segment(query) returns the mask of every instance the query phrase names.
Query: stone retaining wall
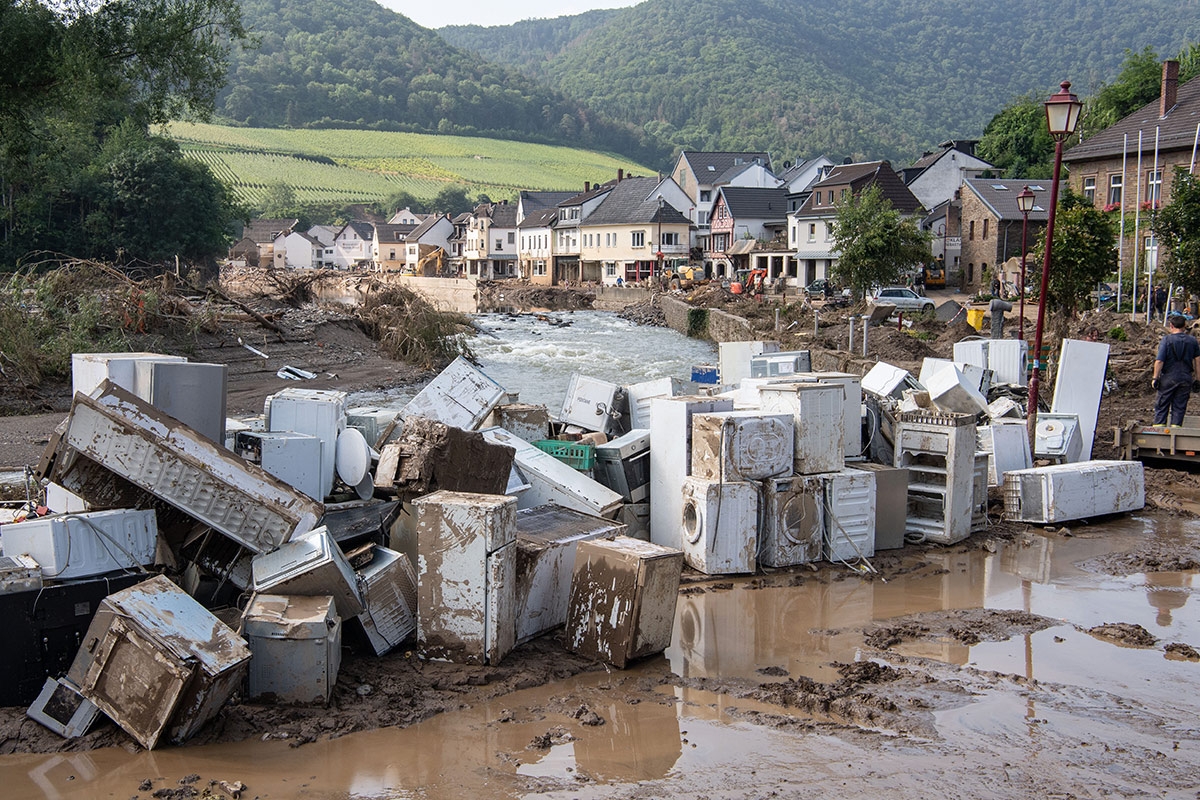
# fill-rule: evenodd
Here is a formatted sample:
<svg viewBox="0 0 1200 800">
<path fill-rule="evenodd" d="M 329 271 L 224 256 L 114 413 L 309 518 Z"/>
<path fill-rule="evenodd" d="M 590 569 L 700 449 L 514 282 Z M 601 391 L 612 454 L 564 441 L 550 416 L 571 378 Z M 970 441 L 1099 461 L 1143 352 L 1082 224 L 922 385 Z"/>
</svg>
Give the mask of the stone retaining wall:
<svg viewBox="0 0 1200 800">
<path fill-rule="evenodd" d="M 659 301 L 669 327 L 689 337 L 711 340 L 718 343 L 729 341 L 750 341 L 756 338 L 748 321 L 744 318 L 715 309 L 696 308 L 676 298 L 661 294 Z"/>
</svg>

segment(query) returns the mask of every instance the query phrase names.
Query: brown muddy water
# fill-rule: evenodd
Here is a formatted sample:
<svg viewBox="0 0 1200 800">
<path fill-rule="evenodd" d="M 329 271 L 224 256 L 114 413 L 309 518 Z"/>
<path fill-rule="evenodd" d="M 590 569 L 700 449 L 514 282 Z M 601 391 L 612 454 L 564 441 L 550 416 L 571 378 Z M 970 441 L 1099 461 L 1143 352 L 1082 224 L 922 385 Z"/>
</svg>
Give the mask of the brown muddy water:
<svg viewBox="0 0 1200 800">
<path fill-rule="evenodd" d="M 1200 664 L 1173 643 L 1200 649 L 1200 580 L 1194 567 L 1200 523 L 1148 515 L 1075 528 L 1072 535 L 1036 531 L 978 549 L 944 548 L 915 553 L 886 581 L 843 572 L 817 578 L 806 570 L 686 586 L 678 601 L 673 647 L 631 670 L 590 673 L 446 713 L 405 729 L 384 729 L 291 747 L 284 741 L 257 741 L 132 753 L 118 748 L 71 754 L 0 756 L 0 798 L 101 798 L 222 796 L 214 781 L 243 781 L 247 798 L 576 798 L 885 796 L 902 798 L 1123 796 L 1200 797 Z M 811 702 L 813 683 L 837 684 L 847 664 L 861 669 L 865 660 L 885 665 L 869 686 L 857 686 L 852 701 Z M 1116 623 L 1144 628 L 1143 641 L 1106 635 L 1096 627 Z M 1192 554 L 1188 569 L 1162 573 L 1163 553 Z"/>
</svg>

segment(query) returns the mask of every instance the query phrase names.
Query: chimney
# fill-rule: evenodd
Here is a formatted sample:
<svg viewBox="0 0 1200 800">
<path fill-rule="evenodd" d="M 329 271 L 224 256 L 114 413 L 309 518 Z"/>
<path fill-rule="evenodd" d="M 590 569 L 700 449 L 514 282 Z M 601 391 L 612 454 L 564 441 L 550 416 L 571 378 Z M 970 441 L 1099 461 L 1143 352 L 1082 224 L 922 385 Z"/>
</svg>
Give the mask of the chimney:
<svg viewBox="0 0 1200 800">
<path fill-rule="evenodd" d="M 584 193 L 589 193 L 591 188 L 590 181 L 585 181 L 585 184 Z"/>
<path fill-rule="evenodd" d="M 1163 64 L 1160 105 L 1160 118 L 1164 118 L 1177 103 L 1177 94 L 1179 79 L 1179 62 L 1175 60 L 1166 60 Z"/>
<path fill-rule="evenodd" d="M 623 181 L 624 177 L 624 172 L 623 168 L 619 168 L 617 172 L 617 182 Z"/>
</svg>

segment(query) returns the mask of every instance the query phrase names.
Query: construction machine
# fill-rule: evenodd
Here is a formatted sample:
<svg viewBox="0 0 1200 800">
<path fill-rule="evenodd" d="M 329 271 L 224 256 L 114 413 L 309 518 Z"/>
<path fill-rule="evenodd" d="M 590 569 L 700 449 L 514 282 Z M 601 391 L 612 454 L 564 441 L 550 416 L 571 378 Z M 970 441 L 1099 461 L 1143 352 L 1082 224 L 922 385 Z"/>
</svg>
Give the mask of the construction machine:
<svg viewBox="0 0 1200 800">
<path fill-rule="evenodd" d="M 740 270 L 736 273 L 737 281 L 741 284 L 743 293 L 753 295 L 765 293 L 768 274 L 767 270 L 763 269 L 753 269 L 749 270 Z"/>
<path fill-rule="evenodd" d="M 439 247 L 419 258 L 414 274 L 418 276 L 423 276 L 430 277 L 440 275 L 444 267 L 444 250 Z M 426 266 L 434 261 L 435 266 L 433 271 L 427 275 L 426 272 Z"/>
</svg>

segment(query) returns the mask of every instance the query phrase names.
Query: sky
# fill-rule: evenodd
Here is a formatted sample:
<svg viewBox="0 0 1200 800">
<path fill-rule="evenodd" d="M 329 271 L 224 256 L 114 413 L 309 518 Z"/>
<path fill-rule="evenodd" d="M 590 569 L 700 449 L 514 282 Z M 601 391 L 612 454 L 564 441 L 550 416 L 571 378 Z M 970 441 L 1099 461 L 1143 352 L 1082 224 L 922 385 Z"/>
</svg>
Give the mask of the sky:
<svg viewBox="0 0 1200 800">
<path fill-rule="evenodd" d="M 510 2 L 500 2 L 496 0 L 394 0 L 377 0 L 384 6 L 408 17 L 418 24 L 428 28 L 470 24 L 486 26 L 505 25 L 532 18 L 547 18 L 575 15 L 593 9 L 626 7 L 635 5 L 642 0 L 514 0 Z"/>
</svg>

